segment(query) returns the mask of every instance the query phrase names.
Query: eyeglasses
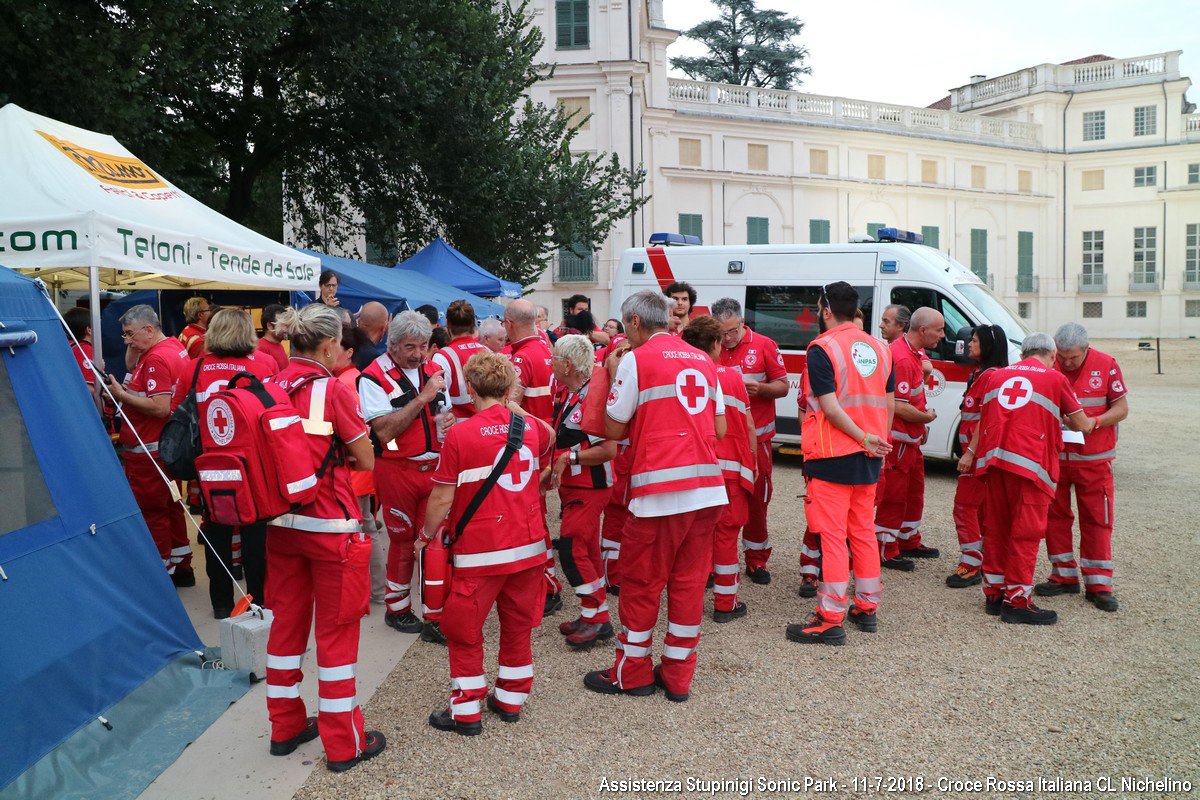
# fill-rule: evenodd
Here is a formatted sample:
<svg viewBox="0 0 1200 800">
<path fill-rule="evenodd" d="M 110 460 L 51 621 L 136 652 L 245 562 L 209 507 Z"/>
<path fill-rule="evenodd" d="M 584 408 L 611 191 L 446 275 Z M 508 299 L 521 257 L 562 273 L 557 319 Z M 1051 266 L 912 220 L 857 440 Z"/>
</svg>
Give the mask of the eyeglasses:
<svg viewBox="0 0 1200 800">
<path fill-rule="evenodd" d="M 132 339 L 139 331 L 150 327 L 148 326 L 143 326 L 143 328 L 134 331 L 122 332 L 121 337 L 122 341 L 128 341 Z"/>
</svg>

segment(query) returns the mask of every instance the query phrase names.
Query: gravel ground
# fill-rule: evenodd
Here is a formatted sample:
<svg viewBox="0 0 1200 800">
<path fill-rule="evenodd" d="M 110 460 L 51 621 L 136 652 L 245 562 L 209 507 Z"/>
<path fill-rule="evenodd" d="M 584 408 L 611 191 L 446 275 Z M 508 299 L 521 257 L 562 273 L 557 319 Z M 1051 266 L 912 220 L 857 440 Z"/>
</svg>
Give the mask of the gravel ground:
<svg viewBox="0 0 1200 800">
<path fill-rule="evenodd" d="M 942 581 L 955 564 L 956 540 L 950 515 L 955 475 L 948 465 L 929 463 L 925 539 L 944 555 L 908 574 L 887 572 L 878 634 L 863 634 L 850 627 L 846 647 L 803 646 L 784 640 L 784 624 L 807 618 L 815 602 L 797 598 L 803 483 L 797 460 L 777 455 L 771 520 L 773 584 L 742 585 L 750 616 L 723 626 L 706 617 L 690 702 L 674 705 L 658 694 L 649 698 L 601 697 L 582 688 L 583 672 L 612 664 L 611 645 L 586 653 L 568 652 L 555 628 L 577 612 L 574 598 L 535 633 L 535 690 L 519 724 L 508 725 L 485 713 L 483 736 L 469 738 L 435 731 L 425 723 L 430 711 L 446 704 L 448 675 L 445 650 L 419 642 L 408 651 L 365 710 L 369 727 L 385 731 L 390 743 L 381 756 L 340 777 L 318 767 L 297 798 L 583 798 L 604 795 L 602 780 L 647 778 L 682 780 L 683 796 L 712 795 L 711 791 L 688 792 L 688 779 L 751 780 L 749 796 L 808 796 L 817 788 L 762 792 L 756 781 L 834 778 L 839 798 L 907 793 L 913 784 L 854 788 L 853 777 L 923 781 L 928 795 L 957 796 L 963 791 L 937 789 L 937 779 L 984 781 L 974 796 L 1045 796 L 1038 778 L 1083 781 L 1110 775 L 1117 796 L 1171 796 L 1149 791 L 1121 790 L 1120 777 L 1185 779 L 1200 784 L 1200 637 L 1194 628 L 1200 596 L 1196 574 L 1200 534 L 1184 500 L 1200 473 L 1195 393 L 1200 387 L 1200 341 L 1167 342 L 1163 377 L 1155 374 L 1154 353 L 1136 352 L 1136 341 L 1098 343 L 1120 360 L 1131 391 L 1132 416 L 1122 427 L 1117 473 L 1115 560 L 1119 613 L 1103 614 L 1076 595 L 1050 599 L 1043 604 L 1060 612 L 1060 623 L 1051 629 L 1006 625 L 983 613 L 980 589 L 949 590 Z M 487 669 L 494 679 L 496 627 L 494 615 L 488 625 Z M 988 785 L 989 778 L 1036 782 L 1031 792 Z M 666 796 L 671 792 L 617 792 L 607 794 Z M 661 648 L 665 611 L 654 641 Z M 1049 565 L 1039 563 L 1038 580 L 1045 579 Z"/>
</svg>

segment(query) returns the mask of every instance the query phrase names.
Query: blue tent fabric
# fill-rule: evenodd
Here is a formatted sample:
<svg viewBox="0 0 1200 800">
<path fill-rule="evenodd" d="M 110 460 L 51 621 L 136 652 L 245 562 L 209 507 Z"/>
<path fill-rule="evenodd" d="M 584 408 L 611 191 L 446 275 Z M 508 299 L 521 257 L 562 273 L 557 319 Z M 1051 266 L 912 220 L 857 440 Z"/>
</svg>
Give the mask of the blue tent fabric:
<svg viewBox="0 0 1200 800">
<path fill-rule="evenodd" d="M 462 254 L 438 237 L 416 254 L 397 265 L 402 269 L 416 272 L 449 284 L 461 290 L 485 297 L 518 298 L 522 296 L 522 286 L 517 283 L 500 279 Z"/>
<path fill-rule="evenodd" d="M 383 303 L 391 313 L 401 310 L 410 310 L 426 304 L 435 305 L 443 319 L 447 305 L 458 299 L 465 299 L 471 302 L 478 318 L 503 315 L 503 308 L 497 304 L 437 278 L 406 270 L 379 266 L 313 251 L 300 250 L 321 259 L 323 269 L 333 270 L 339 277 L 338 301 L 351 312 L 357 312 L 365 302 L 374 300 Z M 293 305 L 302 306 L 316 299 L 303 293 L 293 293 Z"/>
<path fill-rule="evenodd" d="M 0 788 L 164 668 L 180 654 L 202 647 L 167 575 L 108 438 L 91 403 L 55 311 L 33 281 L 0 266 L 0 321 L 7 330 L 34 330 L 39 340 L 30 346 L 0 349 L 0 418 L 5 421 L 0 436 L 0 550 L 0 613 L 4 633 L 0 656 Z"/>
</svg>

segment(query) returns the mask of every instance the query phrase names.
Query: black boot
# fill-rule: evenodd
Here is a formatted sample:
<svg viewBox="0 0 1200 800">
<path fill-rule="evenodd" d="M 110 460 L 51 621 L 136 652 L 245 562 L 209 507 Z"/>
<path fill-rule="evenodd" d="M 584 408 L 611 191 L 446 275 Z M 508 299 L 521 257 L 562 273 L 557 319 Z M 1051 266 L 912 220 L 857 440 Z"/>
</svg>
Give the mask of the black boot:
<svg viewBox="0 0 1200 800">
<path fill-rule="evenodd" d="M 431 713 L 428 720 L 431 726 L 443 731 L 454 732 L 466 736 L 473 736 L 482 733 L 482 725 L 481 721 L 466 722 L 455 720 L 447 707 Z"/>
</svg>

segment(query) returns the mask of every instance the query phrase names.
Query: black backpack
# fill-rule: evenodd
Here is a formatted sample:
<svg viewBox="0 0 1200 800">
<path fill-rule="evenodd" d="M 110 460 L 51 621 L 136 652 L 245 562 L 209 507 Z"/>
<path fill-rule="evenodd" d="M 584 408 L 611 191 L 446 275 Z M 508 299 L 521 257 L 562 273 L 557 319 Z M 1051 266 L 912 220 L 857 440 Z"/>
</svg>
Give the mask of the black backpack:
<svg viewBox="0 0 1200 800">
<path fill-rule="evenodd" d="M 195 391 L 199 373 L 203 363 L 203 356 L 197 364 L 188 394 L 175 410 L 161 432 L 158 451 L 161 463 L 170 476 L 179 480 L 197 480 L 198 476 L 195 463 L 196 459 L 202 452 L 196 395 Z"/>
</svg>

